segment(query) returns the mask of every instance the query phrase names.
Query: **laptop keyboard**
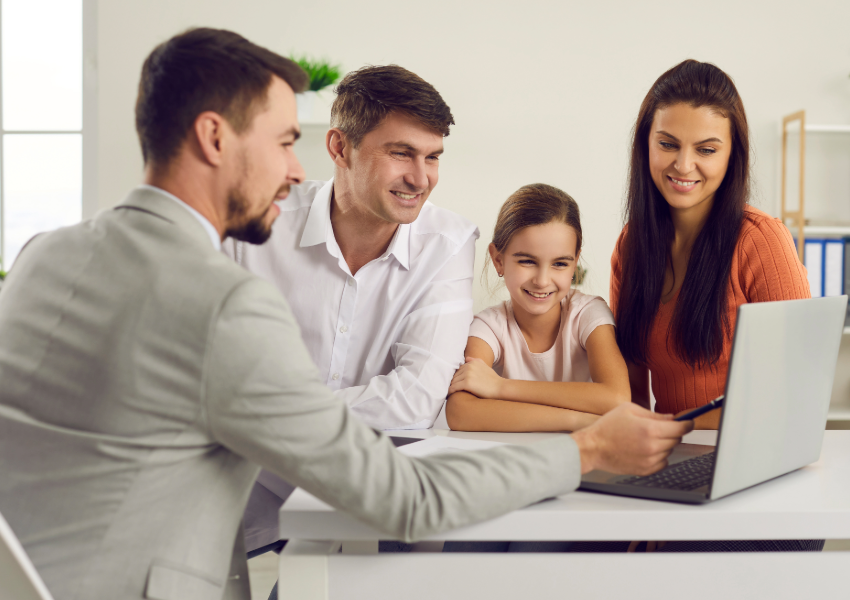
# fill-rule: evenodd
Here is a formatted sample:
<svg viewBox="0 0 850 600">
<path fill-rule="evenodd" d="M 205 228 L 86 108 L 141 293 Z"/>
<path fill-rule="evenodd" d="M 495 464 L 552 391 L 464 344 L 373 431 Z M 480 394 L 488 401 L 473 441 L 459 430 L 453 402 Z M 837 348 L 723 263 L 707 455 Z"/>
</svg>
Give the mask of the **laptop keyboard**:
<svg viewBox="0 0 850 600">
<path fill-rule="evenodd" d="M 637 476 L 618 481 L 618 484 L 632 485 L 649 488 L 656 488 L 688 491 L 710 484 L 715 458 L 715 451 L 689 459 L 668 467 L 652 475 L 643 477 Z"/>
</svg>

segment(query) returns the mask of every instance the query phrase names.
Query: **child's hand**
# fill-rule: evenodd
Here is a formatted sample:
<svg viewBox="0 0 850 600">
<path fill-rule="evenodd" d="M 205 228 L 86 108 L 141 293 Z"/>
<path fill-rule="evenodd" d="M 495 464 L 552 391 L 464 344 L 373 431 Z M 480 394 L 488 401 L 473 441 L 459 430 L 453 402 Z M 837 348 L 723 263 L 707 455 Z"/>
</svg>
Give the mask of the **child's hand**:
<svg viewBox="0 0 850 600">
<path fill-rule="evenodd" d="M 466 391 L 481 398 L 497 399 L 501 398 L 504 379 L 499 375 L 481 359 L 468 357 L 465 364 L 458 369 L 451 382 L 448 392 L 449 394 L 459 391 Z"/>
</svg>

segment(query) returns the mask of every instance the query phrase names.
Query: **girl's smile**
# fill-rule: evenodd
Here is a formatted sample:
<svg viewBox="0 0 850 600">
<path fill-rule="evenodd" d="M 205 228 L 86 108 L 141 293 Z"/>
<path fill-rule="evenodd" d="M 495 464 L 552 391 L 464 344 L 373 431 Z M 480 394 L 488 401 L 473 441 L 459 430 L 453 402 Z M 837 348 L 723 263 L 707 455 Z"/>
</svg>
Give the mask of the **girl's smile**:
<svg viewBox="0 0 850 600">
<path fill-rule="evenodd" d="M 549 297 L 549 296 L 555 292 L 536 293 L 526 289 L 522 290 L 536 300 L 542 301 Z"/>
</svg>

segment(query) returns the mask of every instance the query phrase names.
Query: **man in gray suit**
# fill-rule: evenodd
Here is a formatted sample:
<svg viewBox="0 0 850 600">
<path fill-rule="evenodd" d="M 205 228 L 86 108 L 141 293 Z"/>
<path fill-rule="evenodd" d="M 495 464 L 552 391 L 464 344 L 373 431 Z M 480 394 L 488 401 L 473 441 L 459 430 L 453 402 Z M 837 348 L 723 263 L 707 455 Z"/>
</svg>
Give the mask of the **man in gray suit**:
<svg viewBox="0 0 850 600">
<path fill-rule="evenodd" d="M 294 64 L 230 32 L 196 28 L 157 46 L 144 64 L 135 114 L 146 166 L 145 182 L 116 207 L 80 224 L 35 237 L 21 253 L 0 294 L 0 508 L 57 600 L 250 598 L 240 520 L 250 488 L 261 466 L 397 539 L 410 540 L 488 518 L 576 488 L 581 472 L 597 467 L 617 472 L 651 473 L 664 465 L 670 450 L 690 427 L 631 405 L 611 412 L 588 429 L 535 444 L 417 460 L 398 453 L 388 438 L 357 421 L 318 378 L 284 299 L 272 286 L 233 263 L 217 249 L 226 236 L 261 244 L 267 237 L 280 200 L 304 175 L 292 148 L 299 135 L 293 91 L 304 89 L 305 76 Z"/>
</svg>

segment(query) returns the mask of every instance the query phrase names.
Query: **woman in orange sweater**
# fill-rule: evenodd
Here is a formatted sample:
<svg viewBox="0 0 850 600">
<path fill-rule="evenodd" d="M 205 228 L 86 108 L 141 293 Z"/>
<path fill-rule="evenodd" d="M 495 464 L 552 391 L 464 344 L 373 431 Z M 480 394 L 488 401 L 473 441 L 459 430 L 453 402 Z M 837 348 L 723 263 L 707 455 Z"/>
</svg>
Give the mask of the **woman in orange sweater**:
<svg viewBox="0 0 850 600">
<path fill-rule="evenodd" d="M 749 132 L 743 104 L 731 79 L 714 65 L 687 60 L 664 73 L 654 84 L 642 103 L 634 131 L 626 211 L 626 223 L 613 252 L 610 298 L 617 325 L 617 341 L 628 366 L 632 400 L 649 408 L 649 372 L 658 412 L 677 413 L 698 407 L 724 393 L 737 308 L 743 303 L 807 298 L 811 297 L 804 267 L 800 264 L 791 235 L 782 222 L 749 205 Z M 697 551 L 821 551 L 824 540 L 772 540 L 768 541 L 714 541 L 658 543 L 662 552 Z M 696 418 L 697 428 L 718 429 L 719 409 Z"/>
<path fill-rule="evenodd" d="M 649 372 L 658 413 L 679 413 L 702 405 L 724 393 L 737 307 L 744 303 L 811 297 L 804 267 L 799 262 L 792 237 L 783 223 L 748 204 L 750 186 L 748 126 L 743 104 L 731 79 L 714 65 L 688 60 L 667 71 L 657 80 L 642 103 L 634 131 L 626 211 L 626 224 L 613 252 L 610 298 L 617 325 L 617 340 L 628 365 L 632 400 L 649 408 Z M 695 419 L 697 428 L 717 429 L 720 415 L 719 409 Z"/>
</svg>

